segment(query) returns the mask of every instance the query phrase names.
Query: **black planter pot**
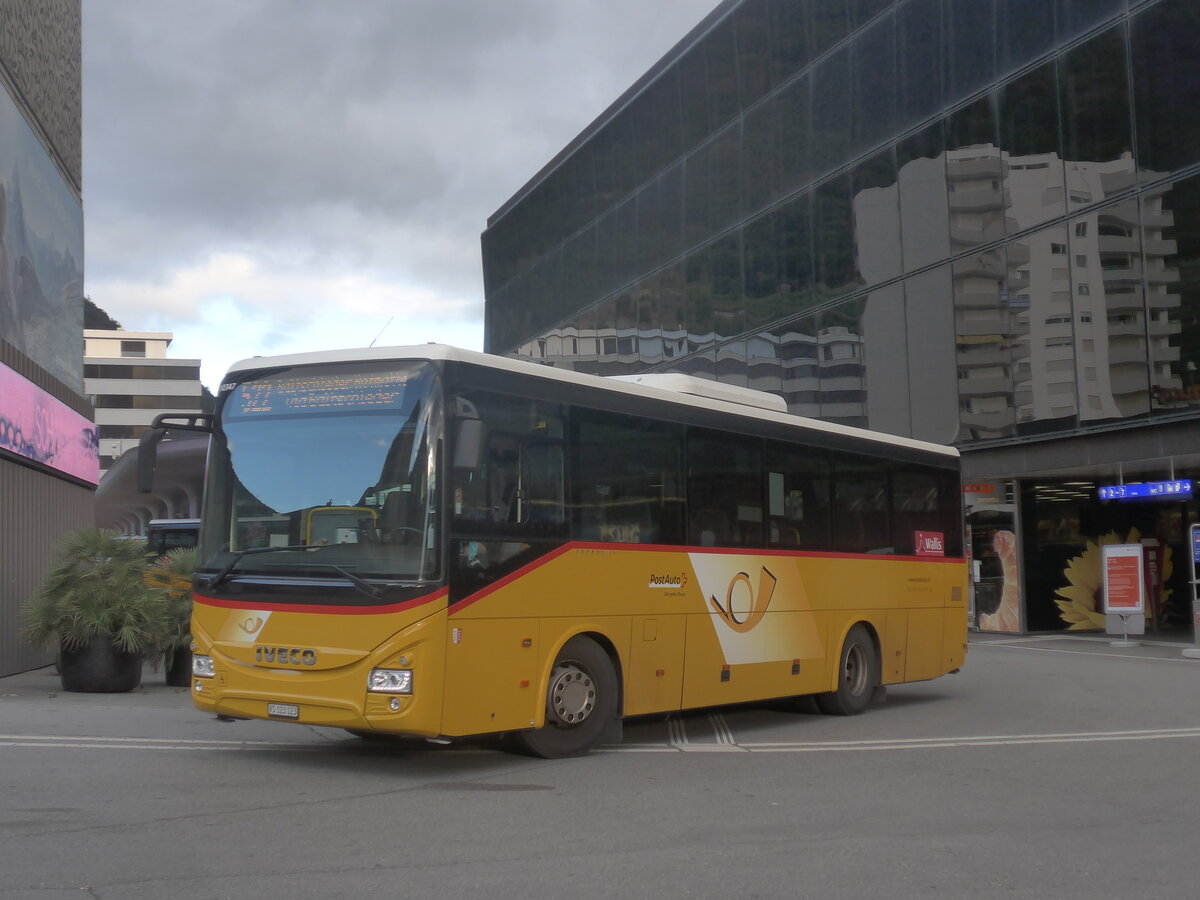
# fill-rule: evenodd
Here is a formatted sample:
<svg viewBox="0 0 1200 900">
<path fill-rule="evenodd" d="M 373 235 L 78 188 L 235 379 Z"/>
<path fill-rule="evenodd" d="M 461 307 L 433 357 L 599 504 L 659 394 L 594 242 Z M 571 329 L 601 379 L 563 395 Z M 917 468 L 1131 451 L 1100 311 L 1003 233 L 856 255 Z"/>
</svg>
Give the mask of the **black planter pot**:
<svg viewBox="0 0 1200 900">
<path fill-rule="evenodd" d="M 190 687 L 192 670 L 192 653 L 187 647 L 176 649 L 168 659 L 165 671 L 166 684 L 175 687 Z"/>
<path fill-rule="evenodd" d="M 106 638 L 99 638 L 80 648 L 62 647 L 59 665 L 61 682 L 64 692 L 126 692 L 134 690 L 140 685 L 142 669 L 142 653 L 129 653 L 121 651 Z"/>
</svg>

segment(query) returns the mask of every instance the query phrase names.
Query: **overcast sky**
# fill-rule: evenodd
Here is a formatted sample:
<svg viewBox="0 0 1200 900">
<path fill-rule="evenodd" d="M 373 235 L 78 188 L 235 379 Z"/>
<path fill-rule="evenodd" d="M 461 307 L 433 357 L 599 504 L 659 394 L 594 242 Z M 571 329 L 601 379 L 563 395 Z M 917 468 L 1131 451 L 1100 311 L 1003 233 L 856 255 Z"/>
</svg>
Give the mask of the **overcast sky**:
<svg viewBox="0 0 1200 900">
<path fill-rule="evenodd" d="M 489 216 L 712 9 L 715 0 L 209 0 L 83 0 L 84 204 L 86 227 L 86 293 L 129 330 L 174 331 L 170 356 L 202 359 L 202 380 L 213 389 L 230 363 L 249 356 L 321 349 L 440 341 L 481 350 L 483 297 L 479 237 Z"/>
</svg>

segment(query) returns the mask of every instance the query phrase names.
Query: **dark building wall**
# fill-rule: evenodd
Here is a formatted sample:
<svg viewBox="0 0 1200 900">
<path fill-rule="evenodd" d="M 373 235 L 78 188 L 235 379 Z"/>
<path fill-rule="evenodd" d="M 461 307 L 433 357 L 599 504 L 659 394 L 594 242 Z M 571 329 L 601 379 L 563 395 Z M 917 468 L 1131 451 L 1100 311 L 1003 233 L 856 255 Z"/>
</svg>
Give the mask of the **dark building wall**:
<svg viewBox="0 0 1200 900">
<path fill-rule="evenodd" d="M 1200 7 L 1190 0 L 1127 3 L 1123 0 L 746 0 L 725 3 L 491 219 L 483 237 L 488 349 L 606 375 L 667 368 L 781 393 L 795 412 L 969 447 L 1192 417 L 1200 406 L 1200 127 L 1190 111 L 1200 107 Z"/>
<path fill-rule="evenodd" d="M 50 663 L 54 655 L 46 649 L 30 646 L 21 635 L 21 609 L 25 601 L 34 595 L 52 562 L 56 543 L 65 532 L 91 523 L 93 516 L 93 491 L 25 466 L 15 465 L 0 459 L 0 494 L 5 500 L 0 506 L 0 622 L 0 677 Z"/>
</svg>

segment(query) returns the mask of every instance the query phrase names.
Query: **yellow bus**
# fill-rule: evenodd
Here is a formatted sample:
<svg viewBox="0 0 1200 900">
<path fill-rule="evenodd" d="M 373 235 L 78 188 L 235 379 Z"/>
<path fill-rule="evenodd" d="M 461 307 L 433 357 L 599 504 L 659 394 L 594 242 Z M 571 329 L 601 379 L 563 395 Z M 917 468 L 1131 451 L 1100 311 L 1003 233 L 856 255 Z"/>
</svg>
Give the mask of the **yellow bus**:
<svg viewBox="0 0 1200 900">
<path fill-rule="evenodd" d="M 967 589 L 958 452 L 954 449 L 790 415 L 778 396 L 679 375 L 602 378 L 436 345 L 253 358 L 230 369 L 211 420 L 161 418 L 144 441 L 143 465 L 152 472 L 154 444 L 168 428 L 212 431 L 193 600 L 194 705 L 222 717 L 270 719 L 344 728 L 358 735 L 396 734 L 441 740 L 503 732 L 535 756 L 568 757 L 620 739 L 623 717 L 810 694 L 823 712 L 859 714 L 891 684 L 930 679 L 959 669 L 966 651 Z"/>
</svg>

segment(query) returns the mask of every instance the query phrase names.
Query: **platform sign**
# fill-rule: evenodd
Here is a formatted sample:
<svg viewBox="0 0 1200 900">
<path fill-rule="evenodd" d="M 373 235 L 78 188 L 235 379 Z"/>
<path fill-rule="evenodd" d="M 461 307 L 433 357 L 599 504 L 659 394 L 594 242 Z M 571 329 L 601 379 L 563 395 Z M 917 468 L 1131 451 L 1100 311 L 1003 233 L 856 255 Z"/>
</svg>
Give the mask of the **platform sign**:
<svg viewBox="0 0 1200 900">
<path fill-rule="evenodd" d="M 1190 499 L 1193 494 L 1193 485 L 1190 479 L 1174 479 L 1165 481 L 1112 485 L 1102 485 L 1098 487 L 1099 499 L 1103 501 L 1110 500 L 1177 500 Z"/>
<path fill-rule="evenodd" d="M 1104 578 L 1104 610 L 1106 614 L 1126 616 L 1143 614 L 1145 609 L 1145 587 L 1143 565 L 1143 548 L 1141 544 L 1129 544 L 1115 545 L 1111 544 L 1103 546 Z"/>
</svg>

